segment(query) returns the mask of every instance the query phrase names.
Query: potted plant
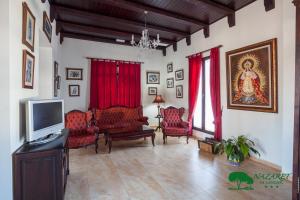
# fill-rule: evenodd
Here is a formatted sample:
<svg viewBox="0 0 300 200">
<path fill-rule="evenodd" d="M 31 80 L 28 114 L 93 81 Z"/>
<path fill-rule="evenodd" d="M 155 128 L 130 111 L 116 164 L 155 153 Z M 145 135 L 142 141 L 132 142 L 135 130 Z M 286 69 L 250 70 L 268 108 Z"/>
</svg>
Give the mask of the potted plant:
<svg viewBox="0 0 300 200">
<path fill-rule="evenodd" d="M 250 152 L 251 152 L 260 156 L 260 153 L 254 148 L 255 144 L 255 143 L 244 135 L 241 135 L 237 137 L 232 137 L 226 140 L 223 140 L 215 146 L 215 150 L 218 154 L 222 154 L 225 152 L 226 155 L 228 160 L 231 164 L 235 166 L 239 166 L 241 162 L 243 162 L 246 158 L 250 157 Z"/>
</svg>

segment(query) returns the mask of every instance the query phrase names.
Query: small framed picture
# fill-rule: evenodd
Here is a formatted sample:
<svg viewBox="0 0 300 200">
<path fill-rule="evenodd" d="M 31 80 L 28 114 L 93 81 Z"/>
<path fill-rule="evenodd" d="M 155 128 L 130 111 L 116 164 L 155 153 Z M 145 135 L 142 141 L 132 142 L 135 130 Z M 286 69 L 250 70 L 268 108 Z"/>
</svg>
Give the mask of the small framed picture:
<svg viewBox="0 0 300 200">
<path fill-rule="evenodd" d="M 160 72 L 147 72 L 146 77 L 147 75 L 147 84 L 160 84 Z"/>
<path fill-rule="evenodd" d="M 60 89 L 61 81 L 61 76 L 57 76 L 57 89 Z"/>
<path fill-rule="evenodd" d="M 58 89 L 58 76 L 59 78 L 58 73 L 58 64 L 55 60 L 54 62 L 54 74 L 53 72 L 54 76 L 53 78 L 54 82 L 54 97 L 57 97 Z"/>
<path fill-rule="evenodd" d="M 35 18 L 33 14 L 26 3 L 24 1 L 22 4 L 23 9 L 22 24 L 22 43 L 26 45 L 33 53 L 34 51 L 35 31 Z"/>
<path fill-rule="evenodd" d="M 157 95 L 157 87 L 148 87 L 148 95 Z"/>
<path fill-rule="evenodd" d="M 173 63 L 168 63 L 167 66 L 167 72 L 169 73 L 173 72 Z"/>
<path fill-rule="evenodd" d="M 183 98 L 183 85 L 177 85 L 176 88 L 176 98 Z"/>
<path fill-rule="evenodd" d="M 175 79 L 176 81 L 183 80 L 184 80 L 184 73 L 183 69 L 182 69 L 175 71 Z"/>
<path fill-rule="evenodd" d="M 83 69 L 79 68 L 66 68 L 66 80 L 82 80 L 83 78 Z"/>
<path fill-rule="evenodd" d="M 174 78 L 168 78 L 167 81 L 167 88 L 174 88 Z"/>
<path fill-rule="evenodd" d="M 22 84 L 23 88 L 33 89 L 34 81 L 34 70 L 35 58 L 31 53 L 26 50 L 23 50 L 23 55 L 22 72 Z"/>
<path fill-rule="evenodd" d="M 69 96 L 72 97 L 80 96 L 80 86 L 78 85 L 69 85 Z"/>
<path fill-rule="evenodd" d="M 47 37 L 50 43 L 51 43 L 52 33 L 52 26 L 48 16 L 46 12 L 44 10 L 43 15 L 43 30 Z"/>
</svg>

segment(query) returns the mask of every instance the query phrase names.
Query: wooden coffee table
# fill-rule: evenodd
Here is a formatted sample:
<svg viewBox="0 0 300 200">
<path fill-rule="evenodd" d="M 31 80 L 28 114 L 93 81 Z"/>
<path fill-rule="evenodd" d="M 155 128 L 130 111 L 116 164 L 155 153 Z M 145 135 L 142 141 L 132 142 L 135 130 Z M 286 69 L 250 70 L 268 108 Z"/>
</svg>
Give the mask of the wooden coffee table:
<svg viewBox="0 0 300 200">
<path fill-rule="evenodd" d="M 154 146 L 155 146 L 154 142 L 155 136 L 155 130 L 147 126 L 143 125 L 143 126 L 128 129 L 124 128 L 119 129 L 119 128 L 105 130 L 105 135 L 106 145 L 108 142 L 109 148 L 109 154 L 111 151 L 112 145 L 112 141 L 129 140 L 134 140 L 142 138 L 151 137 L 153 147 Z"/>
</svg>

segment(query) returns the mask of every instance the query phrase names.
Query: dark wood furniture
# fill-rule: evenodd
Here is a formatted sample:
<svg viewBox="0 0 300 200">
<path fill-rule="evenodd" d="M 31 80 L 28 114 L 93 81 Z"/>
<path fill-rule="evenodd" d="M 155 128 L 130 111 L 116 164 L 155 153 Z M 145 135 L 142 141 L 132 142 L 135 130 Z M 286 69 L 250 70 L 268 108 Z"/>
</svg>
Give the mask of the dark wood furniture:
<svg viewBox="0 0 300 200">
<path fill-rule="evenodd" d="M 111 151 L 112 145 L 112 141 L 129 140 L 134 140 L 142 138 L 151 137 L 153 147 L 154 146 L 156 145 L 154 144 L 155 134 L 154 129 L 151 128 L 147 126 L 143 125 L 138 127 L 127 129 L 129 128 L 124 129 L 120 129 L 116 128 L 112 129 L 107 129 L 105 132 L 105 139 L 109 146 L 109 154 Z"/>
<path fill-rule="evenodd" d="M 161 121 L 162 115 L 156 115 L 158 116 L 154 117 L 158 119 L 158 125 L 156 129 L 154 130 L 156 131 L 161 130 Z"/>
<path fill-rule="evenodd" d="M 48 143 L 37 145 L 31 145 L 27 143 L 23 145 L 13 153 L 13 168 L 14 200 L 64 200 L 64 193 L 67 181 L 67 176 L 69 172 L 69 162 L 68 149 L 65 148 L 68 135 L 68 130 L 64 129 L 61 136 Z"/>
<path fill-rule="evenodd" d="M 294 114 L 294 130 L 293 155 L 293 166 L 292 195 L 292 199 L 295 200 L 299 200 L 300 192 L 300 107 L 300 86 L 299 88 L 300 82 L 300 0 L 294 0 L 293 2 L 296 8 L 296 25 L 295 23 L 296 29 L 296 35 L 295 46 L 296 50 L 295 55 L 295 93 Z"/>
</svg>

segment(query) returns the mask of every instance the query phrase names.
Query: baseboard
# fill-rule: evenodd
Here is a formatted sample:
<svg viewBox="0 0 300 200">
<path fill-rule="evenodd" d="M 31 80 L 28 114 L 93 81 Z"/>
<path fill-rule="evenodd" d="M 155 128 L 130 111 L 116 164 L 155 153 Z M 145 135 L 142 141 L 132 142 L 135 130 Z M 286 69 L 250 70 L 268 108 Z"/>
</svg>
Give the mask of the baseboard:
<svg viewBox="0 0 300 200">
<path fill-rule="evenodd" d="M 268 161 L 263 160 L 252 156 L 251 158 L 250 156 L 250 160 L 251 160 L 258 163 L 265 165 L 278 171 L 281 172 L 282 170 L 281 166 L 275 164 Z"/>
</svg>

